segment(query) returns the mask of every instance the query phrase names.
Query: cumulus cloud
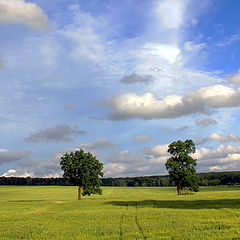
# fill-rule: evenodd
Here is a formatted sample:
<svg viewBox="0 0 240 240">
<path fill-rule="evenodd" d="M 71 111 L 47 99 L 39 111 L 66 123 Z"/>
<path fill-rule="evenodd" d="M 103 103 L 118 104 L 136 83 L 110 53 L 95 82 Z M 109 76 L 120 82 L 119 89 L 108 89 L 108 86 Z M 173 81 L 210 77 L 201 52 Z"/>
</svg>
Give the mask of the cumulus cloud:
<svg viewBox="0 0 240 240">
<path fill-rule="evenodd" d="M 135 73 L 131 73 L 133 74 L 125 76 L 119 81 L 122 83 L 128 84 L 139 83 L 143 83 L 147 84 L 153 81 L 153 77 L 150 75 L 142 76 Z"/>
<path fill-rule="evenodd" d="M 48 25 L 49 25 L 47 16 L 43 13 L 42 9 L 39 7 L 34 3 L 27 2 L 23 0 L 0 0 L 0 23 L 22 24 L 23 24 L 31 28 L 37 29 L 40 30 L 45 31 L 48 29 Z"/>
<path fill-rule="evenodd" d="M 9 162 L 21 160 L 29 156 L 30 152 L 28 151 L 16 151 L 16 152 L 8 150 L 9 149 L 0 149 L 0 164 L 7 163 Z"/>
<path fill-rule="evenodd" d="M 209 140 L 212 140 L 222 142 L 229 142 L 231 141 L 238 142 L 240 141 L 240 137 L 232 134 L 225 135 L 218 133 L 211 133 L 208 137 Z"/>
<path fill-rule="evenodd" d="M 124 164 L 120 163 L 109 163 L 105 165 L 104 166 L 104 176 L 111 177 L 118 177 L 123 175 L 127 168 L 128 167 Z"/>
<path fill-rule="evenodd" d="M 228 81 L 231 83 L 236 84 L 240 84 L 240 72 L 238 72 L 229 76 L 228 77 Z"/>
<path fill-rule="evenodd" d="M 9 169 L 9 170 L 2 174 L 2 176 L 7 177 L 25 177 L 32 176 L 32 173 L 28 172 L 27 172 L 23 169 Z"/>
<path fill-rule="evenodd" d="M 30 173 L 31 173 L 31 176 L 36 177 L 59 177 L 62 175 L 62 171 L 60 167 L 61 156 L 68 150 L 64 151 L 60 151 L 53 154 L 50 158 L 45 161 L 41 159 L 35 158 L 31 158 L 27 159 L 19 165 L 22 167 L 19 169 L 24 169 L 25 172 Z"/>
<path fill-rule="evenodd" d="M 27 136 L 26 141 L 31 142 L 69 142 L 73 141 L 73 137 L 86 134 L 85 133 L 85 131 L 79 130 L 75 127 L 75 128 L 66 124 L 61 124 L 63 125 L 57 125 L 50 128 L 48 128 L 44 129 L 32 134 L 28 137 Z"/>
<path fill-rule="evenodd" d="M 135 143 L 142 143 L 150 140 L 150 137 L 145 135 L 138 135 L 134 137 L 133 140 Z"/>
<path fill-rule="evenodd" d="M 207 159 L 224 158 L 228 156 L 228 154 L 231 154 L 240 153 L 240 146 L 228 145 L 221 145 L 216 148 L 217 149 L 208 148 L 202 147 L 204 148 L 197 148 L 196 153 L 191 155 L 193 156 L 193 157 L 198 159 L 199 160 Z M 169 144 L 164 144 L 162 145 L 158 145 L 144 149 L 144 153 L 147 155 L 155 157 L 164 157 L 166 161 L 166 159 L 171 155 L 167 152 Z"/>
<path fill-rule="evenodd" d="M 221 144 L 221 145 L 216 148 L 217 149 L 207 148 L 201 148 L 197 149 L 195 155 L 194 153 L 194 157 L 198 159 L 199 160 L 209 160 L 213 159 L 224 158 L 228 157 L 229 154 L 233 154 L 240 153 L 240 146 L 230 145 L 225 145 Z"/>
<path fill-rule="evenodd" d="M 198 171 L 230 171 L 234 170 L 239 169 L 240 165 L 240 146 L 228 145 L 222 145 L 221 143 L 221 145 L 214 149 L 210 148 L 203 148 L 197 149 L 195 154 L 193 155 L 198 161 Z"/>
<path fill-rule="evenodd" d="M 196 93 L 201 100 L 211 107 L 216 107 L 214 108 L 223 107 L 239 106 L 240 104 L 240 91 L 239 89 L 235 89 L 227 86 L 221 85 L 212 85 L 214 86 L 204 87 L 206 88 L 201 88 L 197 91 L 192 93 L 192 95 Z"/>
<path fill-rule="evenodd" d="M 215 119 L 211 118 L 199 118 L 195 120 L 196 125 L 201 126 L 205 126 L 217 124 L 217 121 Z"/>
<path fill-rule="evenodd" d="M 148 155 L 156 157 L 166 156 L 170 156 L 167 151 L 168 149 L 169 144 L 165 144 L 161 145 L 157 145 L 153 147 L 149 147 L 144 149 L 144 152 L 147 156 Z"/>
<path fill-rule="evenodd" d="M 51 157 L 48 159 L 44 159 L 29 157 L 26 158 L 19 163 L 19 167 L 18 167 L 14 169 L 10 169 L 3 174 L 5 176 L 10 176 L 25 177 L 29 176 L 34 177 L 58 177 L 62 176 L 62 171 L 60 167 L 61 156 L 66 152 L 69 152 L 73 150 L 71 149 L 63 149 L 63 150 L 53 153 Z"/>
<path fill-rule="evenodd" d="M 192 113 L 203 110 L 204 106 L 203 107 L 201 103 L 199 106 L 194 103 L 184 99 L 182 97 L 175 95 L 169 95 L 162 99 L 158 99 L 151 93 L 147 93 L 141 96 L 134 93 L 130 93 L 121 95 L 108 101 L 107 103 L 114 111 L 110 114 L 109 118 L 112 120 L 121 120 L 133 118 L 151 119 L 158 118 L 172 118 Z"/>
<path fill-rule="evenodd" d="M 238 161 L 240 167 L 240 146 L 228 145 L 221 145 L 216 148 L 217 149 L 202 147 L 204 148 L 197 148 L 196 153 L 191 155 L 198 160 L 198 166 L 199 170 L 204 169 L 207 167 L 215 166 L 217 164 L 221 165 L 222 164 L 231 164 L 233 160 L 234 161 Z M 152 155 L 152 162 L 161 163 L 165 163 L 166 161 L 170 156 L 167 152 L 168 147 L 168 143 L 163 145 L 157 145 L 149 148 L 145 148 L 144 151 L 145 154 L 151 157 Z M 208 169 L 205 170 L 209 170 L 209 167 Z"/>
<path fill-rule="evenodd" d="M 104 157 L 104 177 L 115 177 L 138 176 L 145 175 L 166 174 L 165 162 L 170 156 L 167 152 L 168 144 L 163 145 L 159 145 L 144 149 L 144 154 L 131 153 L 127 150 L 121 150 L 123 151 L 116 150 L 112 152 Z M 216 148 L 199 148 L 192 156 L 197 159 L 198 165 L 198 172 L 211 171 L 234 170 L 240 168 L 240 146 L 228 145 L 221 145 Z M 58 177 L 62 175 L 62 172 L 59 165 L 62 153 L 71 151 L 71 149 L 66 149 L 61 151 L 54 153 L 50 159 L 46 160 L 28 157 L 21 161 L 18 168 L 14 169 L 10 169 L 3 174 L 5 176 L 16 176 L 47 177 Z"/>
<path fill-rule="evenodd" d="M 60 167 L 60 164 L 61 158 L 64 153 L 73 151 L 79 148 L 79 146 L 78 146 L 74 148 L 66 148 L 58 151 L 52 154 L 52 156 L 47 159 L 35 158 L 30 156 L 26 156 L 28 157 L 22 159 L 19 164 L 19 167 L 12 169 L 10 169 L 3 174 L 5 176 L 20 176 L 27 177 L 25 176 L 38 177 L 58 177 L 62 176 L 62 171 Z M 90 144 L 84 144 L 80 147 L 83 147 L 83 145 L 90 150 L 91 148 L 91 152 L 97 151 L 101 149 L 115 147 L 115 146 L 110 140 L 101 138 L 103 139 L 98 139 L 94 142 Z M 112 160 L 110 156 L 109 158 L 109 162 Z M 123 151 L 122 154 L 124 155 L 126 152 Z M 0 155 L 0 160 L 1 158 L 1 153 Z"/>
<path fill-rule="evenodd" d="M 139 154 L 130 153 L 126 150 L 119 151 L 115 150 L 104 157 L 104 177 L 131 176 L 135 176 L 151 174 L 157 174 L 161 168 L 161 166 L 157 167 L 154 164 L 151 159 L 147 159 L 143 154 Z M 54 153 L 51 158 L 47 159 L 47 160 L 35 158 L 30 157 L 20 162 L 19 167 L 14 169 L 10 169 L 3 174 L 5 176 L 20 176 L 27 177 L 25 176 L 38 177 L 59 177 L 63 174 L 60 168 L 60 163 L 61 157 L 64 153 L 72 151 L 72 149 L 66 149 L 61 151 Z"/>
<path fill-rule="evenodd" d="M 105 158 L 106 163 L 104 165 L 104 176 L 107 177 L 115 177 L 134 176 L 151 175 L 166 172 L 165 169 L 163 162 L 157 161 L 157 159 L 155 158 L 147 158 L 149 157 L 142 154 L 137 154 L 131 153 L 126 150 L 122 150 L 124 151 L 115 151 L 111 154 Z M 160 163 L 157 165 L 156 167 L 156 163 Z"/>
<path fill-rule="evenodd" d="M 110 140 L 106 138 L 99 138 L 94 141 L 95 142 L 90 143 L 82 144 L 79 145 L 79 148 L 81 148 L 89 150 L 99 150 L 104 149 L 111 148 L 115 147 L 115 144 Z"/>
<path fill-rule="evenodd" d="M 240 165 L 240 146 L 229 145 L 225 145 L 221 144 L 215 148 L 208 148 L 204 147 L 200 148 L 197 148 L 196 153 L 191 156 L 197 160 L 198 165 L 197 168 L 198 172 L 212 171 L 233 170 L 239 169 Z M 149 148 L 145 148 L 144 151 L 145 155 L 147 158 L 150 166 L 153 167 L 153 163 L 160 165 L 164 171 L 164 165 L 166 161 L 171 155 L 167 153 L 168 145 L 166 144 L 163 145 L 157 145 Z"/>
<path fill-rule="evenodd" d="M 129 93 L 117 96 L 117 97 L 106 100 L 104 104 L 114 110 L 110 113 L 109 118 L 113 120 L 121 120 L 133 118 L 151 119 L 162 118 L 173 118 L 185 115 L 192 114 L 200 112 L 205 113 L 209 111 L 209 108 L 231 107 L 240 105 L 240 90 L 232 88 L 227 86 L 221 85 L 212 85 L 214 86 L 205 87 L 189 93 L 184 96 L 172 95 L 168 95 L 161 99 L 156 98 L 154 94 L 150 93 L 146 93 L 140 96 L 135 93 Z"/>
</svg>

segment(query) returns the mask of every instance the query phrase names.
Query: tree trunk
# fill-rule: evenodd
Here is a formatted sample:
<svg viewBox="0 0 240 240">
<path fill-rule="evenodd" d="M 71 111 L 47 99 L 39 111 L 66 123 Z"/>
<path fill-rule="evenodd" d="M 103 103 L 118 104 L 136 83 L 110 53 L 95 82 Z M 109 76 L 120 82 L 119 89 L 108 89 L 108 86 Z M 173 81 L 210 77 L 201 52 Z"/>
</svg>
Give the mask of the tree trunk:
<svg viewBox="0 0 240 240">
<path fill-rule="evenodd" d="M 82 194 L 83 190 L 82 192 L 82 188 L 83 187 L 79 186 L 78 191 L 78 200 L 82 200 Z"/>
<path fill-rule="evenodd" d="M 179 186 L 177 186 L 177 194 L 180 195 L 181 195 L 181 187 Z"/>
</svg>

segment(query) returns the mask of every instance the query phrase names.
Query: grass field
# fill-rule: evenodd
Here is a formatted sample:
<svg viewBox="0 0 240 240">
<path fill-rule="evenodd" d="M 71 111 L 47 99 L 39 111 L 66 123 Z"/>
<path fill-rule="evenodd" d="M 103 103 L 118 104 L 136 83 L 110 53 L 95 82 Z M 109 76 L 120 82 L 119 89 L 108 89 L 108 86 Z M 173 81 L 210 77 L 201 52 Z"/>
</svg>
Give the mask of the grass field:
<svg viewBox="0 0 240 240">
<path fill-rule="evenodd" d="M 240 240 L 240 187 L 209 187 L 201 188 L 199 192 L 194 194 L 177 196 L 174 188 L 163 187 L 161 188 L 145 188 L 107 187 L 103 188 L 103 195 L 87 197 L 80 201 L 76 200 L 77 191 L 76 187 L 46 186 L 0 186 L 0 239 L 3 240 L 33 240 L 37 239 L 72 240 L 78 239 L 85 240 L 120 240 L 141 239 L 156 240 L 160 239 L 173 240 L 203 240 L 207 239 L 226 240 Z"/>
</svg>

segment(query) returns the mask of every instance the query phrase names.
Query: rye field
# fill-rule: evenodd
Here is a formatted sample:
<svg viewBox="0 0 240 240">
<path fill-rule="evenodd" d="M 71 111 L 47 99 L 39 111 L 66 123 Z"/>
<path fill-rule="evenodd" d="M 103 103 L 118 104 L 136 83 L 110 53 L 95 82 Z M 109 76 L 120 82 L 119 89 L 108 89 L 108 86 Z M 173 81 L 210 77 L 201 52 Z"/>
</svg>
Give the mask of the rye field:
<svg viewBox="0 0 240 240">
<path fill-rule="evenodd" d="M 42 240 L 131 240 L 141 239 L 152 240 L 164 239 L 170 240 L 240 240 L 240 187 L 202 187 L 198 193 L 176 196 L 175 188 L 169 187 L 154 188 L 146 187 L 103 187 L 103 195 L 87 197 L 80 201 L 76 200 L 77 196 L 77 187 L 47 186 L 0 186 L 0 239 L 3 240 Z"/>
</svg>

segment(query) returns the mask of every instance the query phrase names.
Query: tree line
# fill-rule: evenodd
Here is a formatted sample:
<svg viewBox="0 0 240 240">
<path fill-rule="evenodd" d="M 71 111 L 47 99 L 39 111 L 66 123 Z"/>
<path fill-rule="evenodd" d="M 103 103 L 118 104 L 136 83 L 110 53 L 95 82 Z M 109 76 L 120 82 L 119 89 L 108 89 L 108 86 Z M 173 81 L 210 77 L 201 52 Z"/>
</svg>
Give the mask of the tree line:
<svg viewBox="0 0 240 240">
<path fill-rule="evenodd" d="M 101 186 L 150 186 L 154 187 L 167 186 L 176 186 L 177 194 L 186 194 L 188 191 L 195 192 L 199 191 L 199 185 L 207 186 L 228 185 L 239 184 L 240 182 L 239 172 L 223 173 L 222 174 L 208 173 L 204 175 L 204 173 L 197 175 L 196 171 L 197 159 L 195 159 L 190 155 L 195 153 L 196 149 L 195 143 L 191 139 L 187 139 L 184 141 L 179 140 L 171 143 L 168 147 L 168 152 L 170 155 L 165 164 L 166 169 L 168 170 L 169 176 L 158 176 L 126 178 L 103 178 L 103 163 L 99 161 L 96 157 L 89 152 L 86 152 L 82 149 L 76 150 L 62 155 L 60 165 L 63 172 L 63 178 L 33 178 L 29 177 L 25 178 L 0 178 L 0 185 L 69 185 L 78 186 L 78 200 L 82 200 L 82 196 L 94 194 L 102 194 Z"/>
<path fill-rule="evenodd" d="M 173 182 L 170 180 L 169 176 L 146 176 L 136 177 L 106 178 L 102 178 L 102 182 L 101 186 L 118 186 L 139 187 L 137 186 L 144 187 L 152 187 L 171 186 L 175 186 Z M 200 186 L 208 186 L 231 185 L 240 185 L 240 171 L 231 171 L 229 172 L 217 172 L 201 173 L 197 173 L 198 178 L 198 182 Z M 20 177 L 0 177 L 0 185 L 16 185 L 35 186 L 46 185 L 67 186 L 72 185 L 66 179 L 62 178 L 42 178 Z"/>
</svg>

